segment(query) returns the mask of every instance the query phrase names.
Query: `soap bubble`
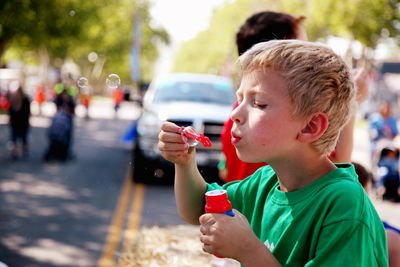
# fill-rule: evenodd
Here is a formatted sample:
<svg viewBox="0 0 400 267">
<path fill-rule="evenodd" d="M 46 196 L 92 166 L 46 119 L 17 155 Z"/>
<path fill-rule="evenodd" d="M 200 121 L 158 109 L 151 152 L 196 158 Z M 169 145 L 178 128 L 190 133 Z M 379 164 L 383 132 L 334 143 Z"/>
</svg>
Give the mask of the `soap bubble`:
<svg viewBox="0 0 400 267">
<path fill-rule="evenodd" d="M 121 80 L 120 82 L 120 77 L 116 74 L 112 74 L 108 75 L 108 76 L 106 80 L 106 83 L 107 87 L 111 89 L 115 89 L 119 87 Z"/>
<path fill-rule="evenodd" d="M 83 77 L 81 77 L 77 80 L 77 84 L 79 88 L 84 89 L 88 88 L 89 87 L 89 83 L 87 78 Z"/>
</svg>

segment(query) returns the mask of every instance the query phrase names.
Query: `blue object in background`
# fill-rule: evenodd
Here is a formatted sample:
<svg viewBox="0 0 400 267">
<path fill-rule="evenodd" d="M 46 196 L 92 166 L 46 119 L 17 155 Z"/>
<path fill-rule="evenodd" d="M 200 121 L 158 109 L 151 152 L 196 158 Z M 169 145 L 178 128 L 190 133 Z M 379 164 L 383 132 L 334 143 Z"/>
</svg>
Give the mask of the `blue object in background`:
<svg viewBox="0 0 400 267">
<path fill-rule="evenodd" d="M 135 142 L 137 138 L 137 121 L 135 121 L 127 131 L 122 138 L 122 142 L 126 143 L 130 143 L 131 144 Z"/>
</svg>

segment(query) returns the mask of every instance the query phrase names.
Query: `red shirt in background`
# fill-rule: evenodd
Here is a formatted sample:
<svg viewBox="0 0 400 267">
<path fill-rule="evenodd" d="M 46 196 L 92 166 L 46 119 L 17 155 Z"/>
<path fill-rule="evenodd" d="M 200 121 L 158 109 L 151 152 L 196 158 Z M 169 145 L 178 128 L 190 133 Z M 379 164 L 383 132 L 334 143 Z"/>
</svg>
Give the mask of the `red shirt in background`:
<svg viewBox="0 0 400 267">
<path fill-rule="evenodd" d="M 236 150 L 231 141 L 231 130 L 233 125 L 233 121 L 229 118 L 225 123 L 221 137 L 223 152 L 225 156 L 227 173 L 226 177 L 225 182 L 228 182 L 236 180 L 242 180 L 255 172 L 259 168 L 268 164 L 264 163 L 247 163 L 240 160 L 236 154 Z M 239 105 L 236 101 L 232 109 L 234 109 Z"/>
</svg>

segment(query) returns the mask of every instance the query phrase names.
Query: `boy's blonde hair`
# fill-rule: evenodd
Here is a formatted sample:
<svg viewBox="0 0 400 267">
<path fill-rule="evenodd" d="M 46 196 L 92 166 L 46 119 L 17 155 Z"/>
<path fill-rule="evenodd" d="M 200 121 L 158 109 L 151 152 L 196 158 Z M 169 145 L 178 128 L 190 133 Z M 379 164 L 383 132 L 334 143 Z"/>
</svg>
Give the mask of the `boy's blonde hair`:
<svg viewBox="0 0 400 267">
<path fill-rule="evenodd" d="M 313 142 L 314 148 L 325 154 L 329 154 L 334 149 L 341 129 L 348 120 L 354 106 L 354 87 L 351 74 L 348 68 L 342 59 L 329 48 L 323 45 L 295 40 L 276 40 L 272 41 L 264 42 L 255 45 L 241 56 L 239 60 L 243 73 L 259 70 L 265 71 L 267 76 L 269 67 L 280 73 L 283 78 L 284 78 L 291 101 L 294 107 L 294 115 L 305 118 L 317 112 L 323 112 L 329 117 L 329 124 L 326 131 L 320 138 Z"/>
</svg>

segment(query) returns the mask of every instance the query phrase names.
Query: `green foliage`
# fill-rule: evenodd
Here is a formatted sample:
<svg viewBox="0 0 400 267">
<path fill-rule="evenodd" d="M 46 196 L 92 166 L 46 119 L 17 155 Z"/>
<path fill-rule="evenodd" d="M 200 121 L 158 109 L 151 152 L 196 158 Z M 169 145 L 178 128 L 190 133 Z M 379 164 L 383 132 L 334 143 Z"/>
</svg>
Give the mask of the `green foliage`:
<svg viewBox="0 0 400 267">
<path fill-rule="evenodd" d="M 282 0 L 278 1 L 266 0 L 238 0 L 228 3 L 214 12 L 209 28 L 205 31 L 200 33 L 194 38 L 184 43 L 178 52 L 174 61 L 174 71 L 183 71 L 223 73 L 224 67 L 234 61 L 237 56 L 235 42 L 235 34 L 238 28 L 245 20 L 249 16 L 255 12 L 265 10 L 285 12 L 295 15 L 306 15 L 305 27 L 311 41 L 324 39 L 330 35 L 357 40 L 367 47 L 375 48 L 384 33 L 388 37 L 400 39 L 400 14 L 398 0 Z"/>
<path fill-rule="evenodd" d="M 243 21 L 251 14 L 264 8 L 259 5 L 259 1 L 253 0 L 239 0 L 233 3 L 227 3 L 222 7 L 214 11 L 209 28 L 205 31 L 198 34 L 195 38 L 184 43 L 180 49 L 174 62 L 174 71 L 187 72 L 212 73 L 222 74 L 225 64 L 232 64 L 232 56 L 237 54 L 235 43 L 235 35 L 238 28 Z M 271 2 L 272 6 L 274 1 L 264 1 Z"/>
<path fill-rule="evenodd" d="M 395 37 L 399 35 L 399 28 L 394 27 L 400 20 L 400 14 L 398 1 L 394 0 L 354 0 L 350 1 L 326 0 L 322 1 L 316 0 L 285 0 L 283 3 L 283 10 L 290 13 L 295 13 L 305 15 L 307 19 L 305 23 L 310 40 L 315 40 L 326 37 L 329 35 L 333 35 L 360 41 L 364 45 L 374 49 L 380 40 L 382 32 L 388 32 L 389 36 L 382 37 Z"/>
<path fill-rule="evenodd" d="M 144 79 L 150 79 L 152 66 L 158 56 L 158 52 L 156 48 L 157 42 L 169 42 L 168 35 L 164 29 L 150 27 L 149 7 L 147 2 L 141 1 L 139 7 L 136 0 L 103 0 L 91 1 L 69 0 L 7 0 L 0 4 L 0 58 L 2 54 L 2 46 L 12 48 L 13 54 L 18 53 L 20 58 L 28 51 L 47 51 L 54 66 L 62 59 L 71 58 L 79 65 L 84 73 L 90 73 L 94 65 L 88 61 L 88 54 L 92 52 L 97 53 L 99 59 L 104 60 L 103 78 L 109 73 L 118 73 L 123 81 L 130 82 L 129 54 L 132 46 L 132 29 L 136 13 L 140 9 L 142 35 L 141 36 L 141 50 L 140 59 L 142 64 L 141 69 Z"/>
</svg>

